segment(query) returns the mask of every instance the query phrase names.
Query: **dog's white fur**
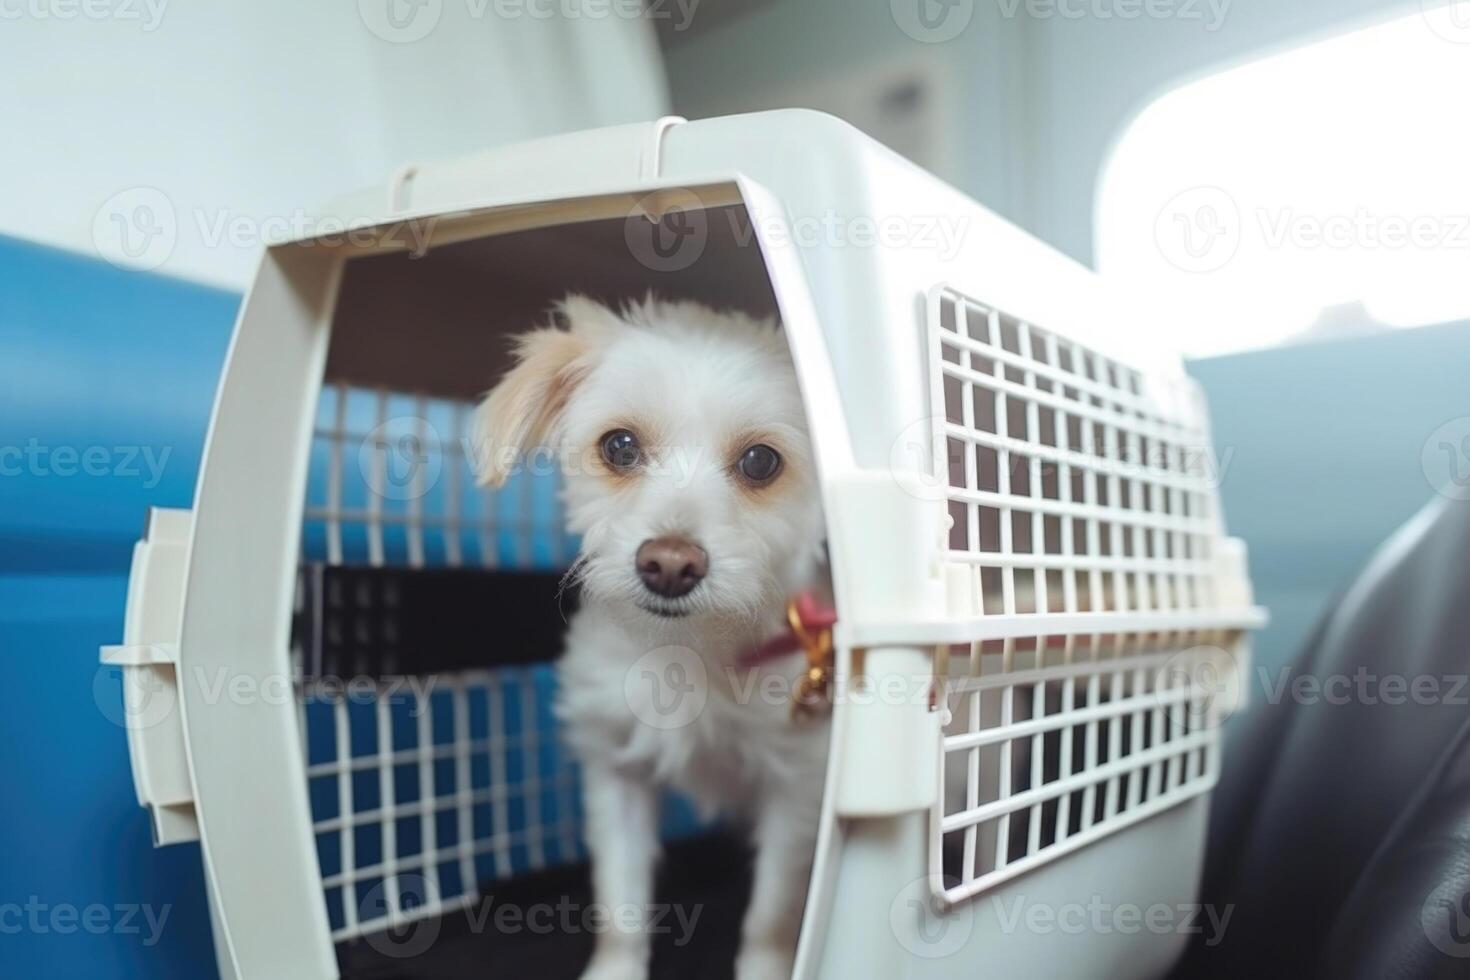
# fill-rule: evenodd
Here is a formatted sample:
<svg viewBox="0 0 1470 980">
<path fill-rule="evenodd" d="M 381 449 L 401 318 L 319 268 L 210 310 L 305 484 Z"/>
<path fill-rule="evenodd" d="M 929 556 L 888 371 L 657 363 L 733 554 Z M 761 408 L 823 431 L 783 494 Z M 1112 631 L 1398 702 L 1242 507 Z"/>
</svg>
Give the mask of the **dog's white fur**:
<svg viewBox="0 0 1470 980">
<path fill-rule="evenodd" d="M 757 850 L 753 893 L 743 924 L 736 980 L 776 980 L 790 975 L 817 827 L 828 734 L 824 723 L 792 723 L 786 697 L 803 668 L 799 654 L 754 667 L 739 667 L 738 657 L 781 630 L 789 596 L 822 580 L 822 518 L 812 454 L 794 368 L 777 325 L 687 302 L 646 301 L 615 311 L 575 295 L 557 307 L 562 323 L 519 337 L 516 365 L 487 397 L 478 417 L 482 477 L 491 485 L 503 482 L 517 458 L 533 447 L 554 448 L 563 463 L 569 529 L 582 534 L 582 553 L 572 571 L 582 584 L 581 607 L 571 622 L 560 673 L 559 715 L 582 764 L 587 838 L 592 856 L 595 899 L 615 910 L 650 907 L 658 852 L 657 792 L 664 785 L 686 792 L 706 813 L 720 813 L 748 827 Z M 701 544 L 709 556 L 708 574 L 691 593 L 673 602 L 677 619 L 644 610 L 649 594 L 636 573 L 634 555 L 642 542 L 671 533 Z M 651 939 L 645 930 L 602 932 L 585 977 L 607 980 L 647 976 Z M 602 463 L 599 450 L 605 432 L 631 428 L 652 451 L 635 473 L 617 474 Z M 753 488 L 739 481 L 733 467 L 740 452 L 758 442 L 778 449 L 784 468 L 769 486 Z M 702 708 L 677 727 L 647 723 L 661 717 L 662 678 L 699 688 L 686 693 Z"/>
</svg>

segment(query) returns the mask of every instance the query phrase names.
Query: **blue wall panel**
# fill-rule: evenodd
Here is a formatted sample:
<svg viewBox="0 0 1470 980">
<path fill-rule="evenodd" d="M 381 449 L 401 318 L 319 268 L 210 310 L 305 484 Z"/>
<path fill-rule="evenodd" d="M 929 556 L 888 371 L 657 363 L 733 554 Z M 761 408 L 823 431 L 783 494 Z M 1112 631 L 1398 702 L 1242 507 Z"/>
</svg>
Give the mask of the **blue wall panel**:
<svg viewBox="0 0 1470 980">
<path fill-rule="evenodd" d="M 189 506 L 209 411 L 240 297 L 156 276 L 123 272 L 104 263 L 0 237 L 0 659 L 13 694 L 0 716 L 0 771 L 5 789 L 0 806 L 0 977 L 98 978 L 212 976 L 214 961 L 198 845 L 153 850 L 146 814 L 136 806 L 124 730 L 118 724 L 122 692 L 115 671 L 98 669 L 98 646 L 120 641 L 127 568 L 147 505 Z"/>
<path fill-rule="evenodd" d="M 1193 362 L 1188 368 L 1207 390 L 1220 465 L 1222 499 L 1230 532 L 1247 540 L 1258 601 L 1271 609 L 1274 621 L 1255 643 L 1258 667 L 1275 675 L 1294 655 L 1330 599 L 1349 584 L 1380 543 L 1431 499 L 1435 491 L 1421 461 L 1426 442 L 1443 423 L 1470 416 L 1470 324 L 1463 323 L 1276 348 Z M 1252 697 L 1264 696 L 1260 670 L 1252 677 Z"/>
<path fill-rule="evenodd" d="M 105 263 L 0 237 L 0 572 L 115 572 L 124 570 L 147 505 L 189 506 L 210 409 L 240 296 L 175 280 L 119 270 Z"/>
</svg>

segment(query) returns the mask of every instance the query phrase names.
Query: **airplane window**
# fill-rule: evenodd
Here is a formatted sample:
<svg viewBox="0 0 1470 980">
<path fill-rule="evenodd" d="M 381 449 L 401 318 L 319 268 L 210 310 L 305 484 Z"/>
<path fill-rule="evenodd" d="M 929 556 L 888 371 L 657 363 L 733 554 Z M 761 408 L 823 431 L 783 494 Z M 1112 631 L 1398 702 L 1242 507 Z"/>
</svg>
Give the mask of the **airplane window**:
<svg viewBox="0 0 1470 980">
<path fill-rule="evenodd" d="M 1464 97 L 1470 90 L 1470 5 L 1458 4 L 1409 16 L 1214 74 L 1168 93 L 1144 109 L 1118 143 L 1101 181 L 1096 227 L 1098 268 L 1138 289 L 1158 310 L 1174 344 L 1198 356 L 1470 317 L 1470 127 L 1464 124 Z"/>
</svg>

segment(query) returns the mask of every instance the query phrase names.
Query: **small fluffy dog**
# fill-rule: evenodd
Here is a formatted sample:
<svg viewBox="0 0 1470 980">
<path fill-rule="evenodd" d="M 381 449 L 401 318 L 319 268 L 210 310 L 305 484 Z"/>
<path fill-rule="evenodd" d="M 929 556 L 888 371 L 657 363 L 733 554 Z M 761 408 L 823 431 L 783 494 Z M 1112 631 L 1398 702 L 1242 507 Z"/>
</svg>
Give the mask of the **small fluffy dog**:
<svg viewBox="0 0 1470 980">
<path fill-rule="evenodd" d="M 582 536 L 582 550 L 570 574 L 581 582 L 581 607 L 571 621 L 560 673 L 559 714 L 581 763 L 595 899 L 612 911 L 615 927 L 600 934 L 586 978 L 642 978 L 649 972 L 650 937 L 645 929 L 617 929 L 630 911 L 650 908 L 658 853 L 658 790 L 666 785 L 688 794 L 705 813 L 719 813 L 749 828 L 757 851 L 753 888 L 736 965 L 737 980 L 784 980 L 791 972 L 817 829 L 828 736 L 826 723 L 792 721 L 789 696 L 805 664 L 799 652 L 751 665 L 745 655 L 782 631 L 791 595 L 824 584 L 823 523 L 814 463 L 794 367 L 777 324 L 690 303 L 646 300 L 617 311 L 573 295 L 558 304 L 560 324 L 518 337 L 515 365 L 484 401 L 478 416 L 482 481 L 499 486 L 525 451 L 541 446 L 557 451 L 565 474 L 568 524 Z"/>
</svg>

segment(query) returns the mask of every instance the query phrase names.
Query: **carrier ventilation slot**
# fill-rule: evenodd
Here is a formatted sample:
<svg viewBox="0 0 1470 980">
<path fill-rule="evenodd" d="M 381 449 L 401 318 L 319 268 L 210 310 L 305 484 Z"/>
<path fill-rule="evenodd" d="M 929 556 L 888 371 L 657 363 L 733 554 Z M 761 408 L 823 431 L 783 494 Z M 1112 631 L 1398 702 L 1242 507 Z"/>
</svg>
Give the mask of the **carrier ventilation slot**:
<svg viewBox="0 0 1470 980">
<path fill-rule="evenodd" d="M 334 566 L 314 562 L 302 569 L 297 631 L 303 679 L 427 675 L 502 666 L 522 666 L 553 660 L 560 652 L 566 618 L 577 608 L 575 590 L 563 590 L 561 576 L 553 572 L 512 573 L 471 569 L 413 569 Z"/>
<path fill-rule="evenodd" d="M 954 614 L 977 624 L 974 642 L 942 648 L 939 658 L 951 720 L 943 737 L 944 790 L 931 818 L 931 867 L 934 894 L 946 903 L 963 900 L 1211 789 L 1218 777 L 1220 716 L 1238 679 L 1241 630 L 1254 624 L 1246 589 L 1237 580 L 1220 522 L 1203 401 L 1192 381 L 1148 376 L 950 289 L 933 293 L 928 324 L 937 476 L 947 482 L 948 532 L 943 547 Z"/>
<path fill-rule="evenodd" d="M 559 579 L 578 547 L 563 531 L 559 474 L 549 460 L 533 461 L 494 493 L 474 484 L 471 402 L 355 387 L 336 381 L 323 389 L 310 459 L 293 651 L 296 662 L 313 827 L 332 938 L 342 944 L 479 901 L 486 884 L 584 861 L 576 767 L 560 743 L 551 709 L 556 678 L 549 662 L 557 653 L 571 598 L 559 596 Z"/>
<path fill-rule="evenodd" d="M 474 403 L 384 390 L 368 390 L 337 381 L 323 389 L 313 440 L 302 543 L 304 560 L 339 566 L 414 568 L 490 568 L 539 571 L 564 570 L 577 552 L 577 541 L 564 533 L 565 520 L 558 497 L 560 474 L 554 456 L 531 455 L 500 490 L 489 494 L 475 484 Z"/>
<path fill-rule="evenodd" d="M 308 682 L 301 701 L 301 718 L 314 832 L 332 938 L 340 942 L 461 908 L 481 898 L 482 884 L 573 863 L 586 857 L 580 839 L 580 810 L 574 765 L 560 747 L 549 706 L 554 677 L 547 667 L 503 667 L 497 669 L 390 679 L 374 684 L 358 678 L 330 691 Z"/>
</svg>

